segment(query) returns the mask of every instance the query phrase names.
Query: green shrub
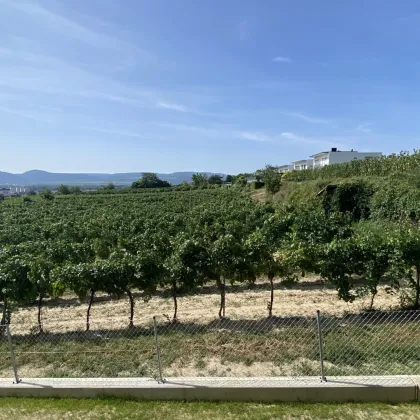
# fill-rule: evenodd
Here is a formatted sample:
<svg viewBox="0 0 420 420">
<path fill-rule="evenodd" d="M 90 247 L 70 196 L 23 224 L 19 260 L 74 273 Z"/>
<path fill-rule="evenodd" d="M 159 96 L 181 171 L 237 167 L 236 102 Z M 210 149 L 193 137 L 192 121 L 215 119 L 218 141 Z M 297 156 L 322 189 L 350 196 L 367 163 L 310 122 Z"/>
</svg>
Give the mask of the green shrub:
<svg viewBox="0 0 420 420">
<path fill-rule="evenodd" d="M 370 159 L 356 160 L 349 162 L 325 166 L 321 168 L 311 169 L 299 171 L 292 171 L 283 176 L 283 180 L 292 181 L 303 181 L 319 179 L 324 179 L 345 178 L 357 176 L 387 176 L 400 173 L 405 174 L 414 171 L 418 172 L 420 165 L 420 150 L 415 150 L 412 154 L 404 151 L 399 154 L 394 154 Z"/>
<path fill-rule="evenodd" d="M 259 181 L 255 181 L 250 184 L 250 190 L 255 190 L 260 189 L 264 187 L 264 182 Z"/>
<path fill-rule="evenodd" d="M 337 185 L 336 189 L 329 193 L 326 191 L 323 196 L 323 205 L 326 212 L 337 211 L 344 213 L 351 213 L 353 220 L 357 220 L 369 218 L 370 214 L 371 199 L 375 191 L 372 185 L 366 181 L 360 180 L 361 181 L 345 182 Z"/>
</svg>

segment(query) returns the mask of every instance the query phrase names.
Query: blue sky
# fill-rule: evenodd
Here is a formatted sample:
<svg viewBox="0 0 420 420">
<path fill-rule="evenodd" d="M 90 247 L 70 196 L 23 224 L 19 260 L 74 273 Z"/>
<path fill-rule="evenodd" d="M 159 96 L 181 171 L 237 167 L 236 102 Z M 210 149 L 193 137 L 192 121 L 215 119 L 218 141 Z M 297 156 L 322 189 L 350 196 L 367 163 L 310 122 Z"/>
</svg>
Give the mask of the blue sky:
<svg viewBox="0 0 420 420">
<path fill-rule="evenodd" d="M 168 172 L 188 170 L 234 173 L 254 170 L 268 164 L 283 164 L 334 147 L 389 153 L 412 149 L 420 146 L 420 91 L 420 3 L 416 1 L 354 1 L 208 0 L 0 0 L 0 116 L 1 170 L 16 173 L 35 168 L 59 172 L 119 172 L 142 171 Z"/>
</svg>

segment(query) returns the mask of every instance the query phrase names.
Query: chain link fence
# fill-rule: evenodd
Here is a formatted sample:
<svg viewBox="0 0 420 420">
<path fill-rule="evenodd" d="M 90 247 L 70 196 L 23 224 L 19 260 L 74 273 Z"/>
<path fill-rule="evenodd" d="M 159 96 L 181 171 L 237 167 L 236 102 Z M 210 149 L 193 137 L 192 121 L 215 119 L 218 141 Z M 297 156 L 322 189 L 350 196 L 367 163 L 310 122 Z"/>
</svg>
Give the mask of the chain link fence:
<svg viewBox="0 0 420 420">
<path fill-rule="evenodd" d="M 66 322 L 50 328 L 44 325 L 44 332 L 39 333 L 39 325 L 31 328 L 13 324 L 0 327 L 0 376 L 4 378 L 56 378 L 105 378 L 152 377 L 161 382 L 170 377 L 242 377 L 284 377 L 301 378 L 307 376 L 318 376 L 327 380 L 329 376 L 420 375 L 420 311 L 401 312 L 373 312 L 341 317 L 322 316 L 318 313 L 310 317 L 276 317 L 254 320 L 217 319 L 209 323 L 202 322 L 198 319 L 185 322 L 172 322 L 166 317 L 155 317 L 141 327 L 121 328 L 121 324 L 113 325 L 112 320 L 101 320 L 89 324 L 89 329 L 70 330 Z"/>
</svg>

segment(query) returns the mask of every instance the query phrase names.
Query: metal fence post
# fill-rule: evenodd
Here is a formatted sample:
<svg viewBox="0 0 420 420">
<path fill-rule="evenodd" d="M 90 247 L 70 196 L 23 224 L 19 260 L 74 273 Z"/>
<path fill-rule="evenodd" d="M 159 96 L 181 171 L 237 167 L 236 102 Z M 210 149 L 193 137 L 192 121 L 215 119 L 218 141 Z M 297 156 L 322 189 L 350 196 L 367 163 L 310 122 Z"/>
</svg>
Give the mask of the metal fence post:
<svg viewBox="0 0 420 420">
<path fill-rule="evenodd" d="M 153 317 L 154 328 L 155 348 L 159 374 L 159 381 L 160 383 L 164 383 L 164 381 L 162 373 L 161 359 L 160 354 L 160 349 L 158 339 L 157 327 L 156 316 Z"/>
<path fill-rule="evenodd" d="M 224 319 L 226 316 L 225 312 L 226 304 L 226 282 L 224 276 L 223 279 L 223 304 L 222 315 Z"/>
<path fill-rule="evenodd" d="M 13 346 L 11 333 L 10 332 L 10 328 L 8 324 L 6 326 L 6 330 L 7 334 L 8 342 L 10 353 L 11 361 L 14 373 L 15 381 L 16 384 L 20 382 L 21 380 L 19 379 L 16 362 L 14 352 Z"/>
<path fill-rule="evenodd" d="M 317 310 L 316 321 L 317 319 L 317 327 L 318 333 L 319 347 L 320 367 L 321 378 L 321 382 L 327 382 L 327 380 L 324 374 L 324 359 L 323 342 L 322 331 L 321 327 L 320 312 L 321 311 Z"/>
</svg>

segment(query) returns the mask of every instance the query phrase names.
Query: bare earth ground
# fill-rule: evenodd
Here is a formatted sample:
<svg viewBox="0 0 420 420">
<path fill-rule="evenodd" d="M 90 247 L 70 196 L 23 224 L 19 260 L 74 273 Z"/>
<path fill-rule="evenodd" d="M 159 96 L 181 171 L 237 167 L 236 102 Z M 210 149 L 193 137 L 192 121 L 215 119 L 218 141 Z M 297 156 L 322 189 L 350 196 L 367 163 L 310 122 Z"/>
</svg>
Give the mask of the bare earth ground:
<svg viewBox="0 0 420 420">
<path fill-rule="evenodd" d="M 164 376 L 214 376 L 225 377 L 318 375 L 319 367 L 315 327 L 308 328 L 306 317 L 314 318 L 318 309 L 325 315 L 337 316 L 360 312 L 368 306 L 369 296 L 352 304 L 340 301 L 335 290 L 327 287 L 316 278 L 307 276 L 295 285 L 286 287 L 278 280 L 275 284 L 275 298 L 273 316 L 282 318 L 278 327 L 272 328 L 272 319 L 267 319 L 267 303 L 270 297 L 269 285 L 260 280 L 251 291 L 247 285 L 228 286 L 226 314 L 233 322 L 212 323 L 218 318 L 220 296 L 216 287 L 207 286 L 194 295 L 178 296 L 180 324 L 175 325 L 178 330 L 172 332 L 165 316 L 172 317 L 173 301 L 167 291 L 158 291 L 150 301 L 144 302 L 139 292 L 136 297 L 134 330 L 127 328 L 129 320 L 129 303 L 127 298 L 113 300 L 105 295 L 99 295 L 91 310 L 91 332 L 80 334 L 68 334 L 69 331 L 85 331 L 87 303 L 80 303 L 75 296 L 69 294 L 60 299 L 46 301 L 43 310 L 44 335 L 38 335 L 36 304 L 12 313 L 12 331 L 19 373 L 23 377 L 95 377 L 156 376 L 157 370 L 153 333 L 153 315 L 159 319 L 159 341 Z M 405 373 L 413 365 L 417 347 L 409 347 L 414 339 L 406 340 L 404 334 L 414 337 L 417 330 L 408 323 L 405 327 L 390 325 L 377 336 L 387 339 L 372 344 L 383 347 L 377 352 L 383 356 L 381 360 L 371 360 L 371 355 L 363 353 L 362 348 L 369 345 L 373 332 L 372 327 L 368 329 L 336 328 L 329 333 L 325 369 L 329 375 L 360 374 L 368 372 L 387 374 Z M 380 285 L 374 309 L 388 310 L 399 306 L 399 295 L 386 293 L 386 285 Z M 0 364 L 0 377 L 10 377 L 10 362 L 5 359 Z M 389 359 L 389 348 L 400 348 L 402 356 Z M 340 352 L 332 346 L 334 342 L 340 343 Z M 295 325 L 296 317 L 303 322 L 304 326 Z M 8 355 L 6 340 L 1 350 Z M 209 324 L 218 326 L 206 330 Z M 243 334 L 254 331 L 262 334 Z"/>
<path fill-rule="evenodd" d="M 321 314 L 339 316 L 348 313 L 357 313 L 367 308 L 370 297 L 359 299 L 354 303 L 347 303 L 338 299 L 336 290 L 325 287 L 316 277 L 306 277 L 293 286 L 283 287 L 279 279 L 275 285 L 274 316 L 283 317 L 293 316 L 314 317 L 319 309 Z M 231 319 L 250 320 L 260 319 L 267 316 L 267 305 L 270 295 L 267 283 L 260 280 L 252 291 L 245 285 L 227 287 L 226 308 L 226 316 Z M 46 301 L 43 310 L 43 323 L 47 331 L 79 330 L 85 328 L 87 303 L 80 303 L 75 296 L 67 295 L 55 301 Z M 207 323 L 217 319 L 220 299 L 217 288 L 208 286 L 196 294 L 178 297 L 178 317 L 181 322 Z M 127 326 L 129 319 L 129 303 L 127 298 L 116 300 L 103 295 L 98 295 L 91 309 L 91 321 L 96 328 L 113 329 Z M 134 322 L 136 326 L 152 325 L 155 314 L 161 321 L 165 320 L 165 315 L 171 317 L 173 312 L 173 300 L 167 293 L 159 293 L 148 302 L 143 301 L 139 293 L 136 298 Z M 37 325 L 37 309 L 34 305 L 14 312 L 12 322 L 15 332 L 21 328 L 26 330 Z M 399 303 L 398 295 L 388 294 L 382 285 L 376 297 L 374 308 L 378 310 L 387 310 L 397 307 Z"/>
</svg>

